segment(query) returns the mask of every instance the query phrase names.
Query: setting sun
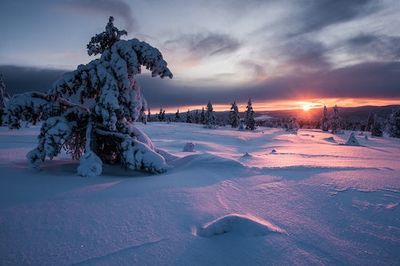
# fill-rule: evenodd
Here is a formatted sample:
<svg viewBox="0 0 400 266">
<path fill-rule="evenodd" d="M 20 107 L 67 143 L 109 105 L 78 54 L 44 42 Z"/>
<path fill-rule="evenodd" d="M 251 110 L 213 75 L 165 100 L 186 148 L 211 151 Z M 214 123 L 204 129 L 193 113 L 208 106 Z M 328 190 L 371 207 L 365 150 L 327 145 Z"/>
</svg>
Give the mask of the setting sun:
<svg viewBox="0 0 400 266">
<path fill-rule="evenodd" d="M 309 111 L 311 109 L 311 105 L 309 104 L 304 104 L 303 106 L 302 104 L 302 109 L 305 111 Z"/>
</svg>

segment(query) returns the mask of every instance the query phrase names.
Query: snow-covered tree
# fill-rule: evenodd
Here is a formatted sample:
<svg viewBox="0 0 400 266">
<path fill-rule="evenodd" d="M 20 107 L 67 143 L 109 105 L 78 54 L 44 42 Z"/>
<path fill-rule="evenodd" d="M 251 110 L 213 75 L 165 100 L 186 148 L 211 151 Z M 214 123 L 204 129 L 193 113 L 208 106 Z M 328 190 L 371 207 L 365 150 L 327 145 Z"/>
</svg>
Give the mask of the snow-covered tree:
<svg viewBox="0 0 400 266">
<path fill-rule="evenodd" d="M 186 114 L 186 123 L 192 123 L 192 119 L 193 121 L 192 116 L 190 110 L 188 110 Z"/>
<path fill-rule="evenodd" d="M 205 114 L 205 110 L 203 106 L 202 109 L 200 116 L 200 122 L 201 124 L 205 124 L 206 118 Z"/>
<path fill-rule="evenodd" d="M 331 133 L 334 134 L 339 133 L 340 129 L 340 119 L 339 110 L 336 104 L 333 108 L 333 113 L 330 122 Z"/>
<path fill-rule="evenodd" d="M 177 111 L 175 114 L 175 121 L 177 122 L 181 122 L 181 118 L 180 113 L 178 108 Z"/>
<path fill-rule="evenodd" d="M 143 105 L 140 110 L 139 118 L 139 122 L 140 120 L 143 124 L 147 124 L 147 117 L 145 113 L 145 106 Z"/>
<path fill-rule="evenodd" d="M 393 111 L 393 112 L 390 116 L 388 123 L 388 132 L 391 137 L 393 137 L 400 138 L 400 108 L 396 109 L 398 110 Z"/>
<path fill-rule="evenodd" d="M 368 119 L 367 120 L 367 124 L 365 130 L 366 131 L 371 131 L 371 129 L 373 125 L 375 120 L 374 121 L 375 115 L 373 113 L 369 113 Z"/>
<path fill-rule="evenodd" d="M 246 107 L 245 120 L 246 129 L 251 130 L 255 130 L 255 123 L 254 114 L 255 112 L 253 111 L 252 102 L 250 98 Z"/>
<path fill-rule="evenodd" d="M 110 15 L 109 20 L 105 28 L 105 31 L 92 37 L 91 40 L 87 46 L 87 51 L 89 56 L 94 55 L 101 54 L 108 49 L 112 47 L 114 43 L 121 39 L 120 38 L 120 37 L 127 34 L 126 30 L 121 30 L 121 31 L 116 28 L 113 23 L 114 22 L 114 18 Z"/>
<path fill-rule="evenodd" d="M 299 129 L 299 125 L 296 118 L 292 117 L 293 118 L 289 118 L 287 122 L 284 126 L 286 130 L 287 131 L 291 133 L 296 134 Z"/>
<path fill-rule="evenodd" d="M 150 108 L 148 108 L 147 119 L 148 122 L 151 122 L 152 120 L 151 116 L 151 112 Z"/>
<path fill-rule="evenodd" d="M 230 124 L 232 128 L 238 128 L 240 124 L 240 119 L 238 107 L 236 103 L 236 101 L 234 101 L 230 109 L 229 118 L 229 124 Z"/>
<path fill-rule="evenodd" d="M 383 135 L 383 130 L 382 125 L 375 114 L 373 117 L 373 124 L 370 126 L 371 136 L 380 137 L 384 136 Z"/>
<path fill-rule="evenodd" d="M 160 110 L 158 116 L 158 120 L 160 121 L 164 121 L 166 120 L 165 111 L 164 109 L 160 108 Z"/>
<path fill-rule="evenodd" d="M 200 111 L 196 110 L 194 116 L 194 122 L 197 124 L 199 124 L 200 120 L 199 112 Z"/>
<path fill-rule="evenodd" d="M 9 96 L 7 92 L 6 91 L 6 86 L 3 79 L 3 77 L 0 73 L 0 126 L 3 125 L 3 117 L 5 113 L 6 105 L 9 99 Z"/>
<path fill-rule="evenodd" d="M 324 105 L 323 111 L 323 115 L 321 121 L 321 127 L 322 131 L 328 131 L 329 129 L 329 124 L 328 111 L 326 106 Z"/>
<path fill-rule="evenodd" d="M 8 124 L 10 128 L 19 128 L 21 120 L 32 122 L 43 114 L 48 117 L 42 124 L 37 147 L 26 155 L 32 166 L 36 167 L 47 158 L 51 159 L 57 156 L 63 148 L 75 158 L 80 158 L 79 174 L 83 176 L 100 175 L 103 163 L 114 164 L 119 164 L 128 169 L 141 170 L 156 173 L 165 171 L 167 167 L 165 159 L 157 151 L 149 138 L 132 124 L 138 117 L 143 103 L 142 94 L 134 76 L 141 73 L 141 66 L 144 66 L 151 71 L 153 77 L 158 76 L 172 78 L 172 74 L 159 51 L 148 44 L 135 39 L 127 40 L 119 40 L 122 31 L 114 27 L 111 18 L 105 32 L 96 36 L 88 46 L 88 54 L 102 53 L 100 58 L 94 60 L 85 65 L 79 65 L 77 69 L 64 75 L 54 83 L 51 89 L 46 93 L 37 93 L 33 92 L 14 96 L 7 105 L 7 112 Z"/>
<path fill-rule="evenodd" d="M 213 109 L 213 105 L 212 107 L 211 101 L 209 101 L 206 108 L 205 119 L 205 124 L 207 128 L 215 128 L 216 126 L 216 118 Z"/>
</svg>

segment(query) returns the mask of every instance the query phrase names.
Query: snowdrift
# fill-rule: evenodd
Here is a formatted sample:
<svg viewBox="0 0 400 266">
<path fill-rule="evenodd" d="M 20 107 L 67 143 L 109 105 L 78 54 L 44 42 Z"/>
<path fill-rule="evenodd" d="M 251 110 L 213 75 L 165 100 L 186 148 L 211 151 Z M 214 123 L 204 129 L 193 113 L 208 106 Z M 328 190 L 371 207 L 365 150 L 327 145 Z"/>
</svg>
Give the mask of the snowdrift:
<svg viewBox="0 0 400 266">
<path fill-rule="evenodd" d="M 196 232 L 198 236 L 207 237 L 219 236 L 224 234 L 237 235 L 249 237 L 262 236 L 272 233 L 286 233 L 286 231 L 280 228 L 265 220 L 255 217 L 251 215 L 229 214 L 210 222 L 199 228 Z"/>
</svg>

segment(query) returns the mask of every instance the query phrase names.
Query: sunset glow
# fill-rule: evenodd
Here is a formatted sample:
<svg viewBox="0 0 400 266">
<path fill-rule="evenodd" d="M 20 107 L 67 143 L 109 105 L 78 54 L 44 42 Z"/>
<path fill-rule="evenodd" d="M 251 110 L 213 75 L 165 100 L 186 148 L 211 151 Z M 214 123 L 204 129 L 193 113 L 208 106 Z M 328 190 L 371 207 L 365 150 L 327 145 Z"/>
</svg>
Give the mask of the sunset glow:
<svg viewBox="0 0 400 266">
<path fill-rule="evenodd" d="M 309 104 L 304 104 L 302 107 L 303 110 L 305 111 L 309 111 L 311 109 L 311 105 Z"/>
<path fill-rule="evenodd" d="M 257 101 L 253 101 L 253 107 L 255 111 L 264 111 L 287 110 L 297 110 L 295 109 L 306 111 L 317 108 L 321 108 L 325 105 L 328 107 L 332 107 L 335 105 L 342 107 L 350 107 L 369 106 L 367 105 L 375 106 L 396 105 L 400 103 L 400 99 L 376 99 L 360 98 L 362 99 L 354 98 L 323 98 L 319 99 L 312 99 L 297 101 L 298 100 L 278 101 L 267 101 L 263 102 Z M 200 105 L 190 105 L 170 107 L 162 107 L 169 113 L 174 113 L 178 109 L 182 112 L 189 110 L 201 110 L 206 104 L 205 102 L 204 106 Z M 219 103 L 213 103 L 214 110 L 219 112 L 222 111 L 229 111 L 230 103 L 223 104 Z M 237 100 L 239 109 L 241 111 L 245 110 L 248 101 L 238 102 Z M 153 112 L 158 111 L 156 108 Z"/>
</svg>

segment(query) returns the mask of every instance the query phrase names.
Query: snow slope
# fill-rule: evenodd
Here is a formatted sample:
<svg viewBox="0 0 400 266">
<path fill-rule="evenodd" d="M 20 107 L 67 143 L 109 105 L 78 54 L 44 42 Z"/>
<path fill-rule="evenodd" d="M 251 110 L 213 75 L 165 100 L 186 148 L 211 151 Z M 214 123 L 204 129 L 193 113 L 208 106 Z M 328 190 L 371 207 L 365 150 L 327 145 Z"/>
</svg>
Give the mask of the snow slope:
<svg viewBox="0 0 400 266">
<path fill-rule="evenodd" d="M 83 178 L 76 175 L 78 163 L 62 156 L 46 163 L 41 172 L 30 172 L 24 155 L 35 146 L 38 127 L 13 131 L 4 128 L 0 130 L 0 265 L 201 265 L 330 264 L 395 265 L 400 261 L 400 139 L 365 137 L 355 135 L 361 146 L 340 145 L 346 142 L 350 134 L 334 135 L 313 130 L 300 130 L 296 136 L 277 129 L 260 129 L 254 132 L 238 131 L 229 128 L 205 129 L 198 125 L 178 123 L 150 123 L 138 126 L 151 137 L 157 147 L 170 154 L 168 164 L 172 166 L 165 174 L 155 175 L 121 170 L 119 166 L 104 166 L 102 177 Z M 196 145 L 193 152 L 183 152 L 183 148 L 188 141 Z"/>
</svg>

